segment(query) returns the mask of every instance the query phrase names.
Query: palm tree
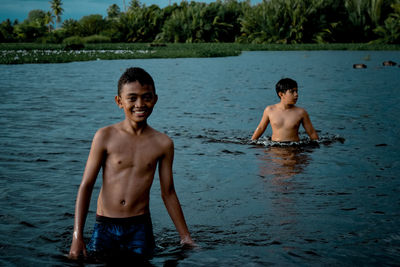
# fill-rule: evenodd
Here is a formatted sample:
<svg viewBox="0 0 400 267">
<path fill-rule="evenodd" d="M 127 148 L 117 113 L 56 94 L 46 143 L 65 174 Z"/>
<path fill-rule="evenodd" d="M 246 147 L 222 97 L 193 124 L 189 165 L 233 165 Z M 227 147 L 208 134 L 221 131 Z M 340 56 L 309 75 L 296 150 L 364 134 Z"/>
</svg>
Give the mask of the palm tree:
<svg viewBox="0 0 400 267">
<path fill-rule="evenodd" d="M 53 21 L 54 15 L 49 11 L 47 12 L 46 12 L 44 20 L 45 23 L 48 27 L 49 33 L 51 30 L 51 23 L 53 23 Z"/>
<path fill-rule="evenodd" d="M 131 0 L 130 2 L 130 6 L 129 6 L 128 10 L 131 10 L 136 9 L 141 7 L 141 4 L 139 0 Z"/>
<path fill-rule="evenodd" d="M 61 0 L 53 0 L 49 2 L 51 4 L 51 8 L 56 18 L 56 23 L 59 23 L 61 22 L 61 16 L 64 10 L 61 6 L 62 6 L 62 4 Z M 55 29 L 56 27 L 57 29 L 57 24 L 56 25 Z"/>
<path fill-rule="evenodd" d="M 382 9 L 384 2 L 383 0 L 371 0 L 368 12 L 371 19 L 375 27 L 378 26 L 381 18 L 382 13 Z"/>
<path fill-rule="evenodd" d="M 110 6 L 109 7 L 107 10 L 107 14 L 109 15 L 107 15 L 109 19 L 113 19 L 117 18 L 120 14 L 121 13 L 120 10 L 119 6 L 115 4 L 114 4 Z"/>
</svg>

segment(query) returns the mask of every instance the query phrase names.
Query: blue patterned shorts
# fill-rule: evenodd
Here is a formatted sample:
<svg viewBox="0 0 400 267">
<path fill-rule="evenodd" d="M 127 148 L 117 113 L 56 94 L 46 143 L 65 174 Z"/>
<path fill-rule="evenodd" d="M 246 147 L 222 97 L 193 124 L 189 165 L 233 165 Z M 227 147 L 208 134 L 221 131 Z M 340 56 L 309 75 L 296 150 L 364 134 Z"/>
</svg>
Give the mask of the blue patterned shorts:
<svg viewBox="0 0 400 267">
<path fill-rule="evenodd" d="M 106 256 L 122 253 L 131 253 L 142 256 L 151 257 L 154 251 L 155 245 L 151 219 L 150 214 L 145 214 L 126 218 L 111 218 L 97 215 L 93 233 L 87 249 L 90 254 Z"/>
</svg>

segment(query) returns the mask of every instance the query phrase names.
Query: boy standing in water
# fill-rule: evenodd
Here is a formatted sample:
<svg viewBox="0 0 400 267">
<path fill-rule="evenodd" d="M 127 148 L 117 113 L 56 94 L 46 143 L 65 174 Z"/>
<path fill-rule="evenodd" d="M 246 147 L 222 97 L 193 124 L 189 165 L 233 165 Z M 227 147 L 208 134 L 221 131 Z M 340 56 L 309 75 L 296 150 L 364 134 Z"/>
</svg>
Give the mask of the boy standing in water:
<svg viewBox="0 0 400 267">
<path fill-rule="evenodd" d="M 299 141 L 298 131 L 301 123 L 312 141 L 318 139 L 318 135 L 312 124 L 308 114 L 305 109 L 295 106 L 298 98 L 298 89 L 297 82 L 288 78 L 283 78 L 276 85 L 276 91 L 280 99 L 280 102 L 274 105 L 268 106 L 265 109 L 261 120 L 252 137 L 252 140 L 257 140 L 265 131 L 269 123 L 271 123 L 272 131 L 272 135 L 271 140 L 280 142 L 291 141 Z"/>
<path fill-rule="evenodd" d="M 172 168 L 174 153 L 173 141 L 167 136 L 150 127 L 147 122 L 158 99 L 152 77 L 144 70 L 140 68 L 128 68 L 118 81 L 118 94 L 115 98 L 117 105 L 124 110 L 125 118 L 122 122 L 99 129 L 95 134 L 77 197 L 75 211 L 74 229 L 72 242 L 69 254 L 70 258 L 76 259 L 82 254 L 87 257 L 87 252 L 83 236 L 83 232 L 92 192 L 99 171 L 103 167 L 103 184 L 98 197 L 96 221 L 92 237 L 88 245 L 88 251 L 97 254 L 106 255 L 116 252 L 130 253 L 150 257 L 155 246 L 149 207 L 150 190 L 158 163 L 161 192 L 162 198 L 169 214 L 180 236 L 181 244 L 190 245 L 194 244 L 189 233 L 180 204 L 174 188 Z"/>
</svg>

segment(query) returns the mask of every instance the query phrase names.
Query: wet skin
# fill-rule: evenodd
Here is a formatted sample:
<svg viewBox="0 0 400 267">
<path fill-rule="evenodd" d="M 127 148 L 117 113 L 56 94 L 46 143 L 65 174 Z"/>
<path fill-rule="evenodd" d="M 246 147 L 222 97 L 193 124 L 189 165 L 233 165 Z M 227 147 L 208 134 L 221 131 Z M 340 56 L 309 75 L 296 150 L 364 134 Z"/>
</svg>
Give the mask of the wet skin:
<svg viewBox="0 0 400 267">
<path fill-rule="evenodd" d="M 82 253 L 86 256 L 86 250 L 83 238 L 83 230 L 90 201 L 90 197 L 99 171 L 103 167 L 103 182 L 97 202 L 97 214 L 108 217 L 117 218 L 123 218 L 149 213 L 149 199 L 150 189 L 154 179 L 154 175 L 158 164 L 162 198 L 170 216 L 181 238 L 181 243 L 192 245 L 193 243 L 186 224 L 181 207 L 174 188 L 172 168 L 174 153 L 174 146 L 172 141 L 168 136 L 153 129 L 147 123 L 147 119 L 151 114 L 158 98 L 151 85 L 142 85 L 138 82 L 132 82 L 123 85 L 121 95 L 115 97 L 116 104 L 125 112 L 125 120 L 119 123 L 102 128 L 95 133 L 76 202 L 74 233 L 70 251 L 70 258 L 76 258 Z"/>
<path fill-rule="evenodd" d="M 261 120 L 252 137 L 252 141 L 258 139 L 264 132 L 269 124 L 271 124 L 272 130 L 272 141 L 299 141 L 298 131 L 301 124 L 302 125 L 312 140 L 317 140 L 318 136 L 305 109 L 295 106 L 298 99 L 298 88 L 294 88 L 285 92 L 286 93 L 279 92 L 279 94 L 281 101 L 275 105 L 267 106 L 264 112 Z"/>
</svg>

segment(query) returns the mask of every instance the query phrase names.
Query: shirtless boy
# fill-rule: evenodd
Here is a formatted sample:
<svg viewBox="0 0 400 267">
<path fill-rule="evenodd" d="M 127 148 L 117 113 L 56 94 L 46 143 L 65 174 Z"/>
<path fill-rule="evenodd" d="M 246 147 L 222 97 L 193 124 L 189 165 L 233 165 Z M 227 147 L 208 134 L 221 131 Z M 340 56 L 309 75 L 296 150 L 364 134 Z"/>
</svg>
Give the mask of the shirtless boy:
<svg viewBox="0 0 400 267">
<path fill-rule="evenodd" d="M 271 140 L 280 142 L 291 141 L 299 141 L 298 131 L 301 123 L 312 141 L 318 139 L 318 135 L 312 124 L 308 114 L 305 109 L 295 106 L 298 98 L 298 87 L 296 81 L 288 78 L 280 80 L 276 85 L 276 91 L 280 99 L 279 103 L 266 107 L 261 120 L 252 137 L 252 140 L 257 140 L 265 131 L 270 122 L 272 129 L 272 135 Z"/>
<path fill-rule="evenodd" d="M 70 258 L 75 259 L 82 254 L 86 257 L 88 252 L 104 255 L 115 252 L 124 252 L 150 257 L 155 246 L 149 207 L 150 190 L 158 163 L 161 192 L 162 198 L 169 214 L 180 236 L 181 244 L 186 245 L 193 245 L 174 186 L 172 169 L 174 153 L 173 141 L 167 136 L 150 127 L 147 122 L 158 99 L 153 79 L 147 72 L 140 68 L 128 68 L 118 81 L 118 94 L 115 98 L 116 103 L 125 112 L 125 119 L 121 122 L 99 129 L 94 136 L 76 202 L 73 238 L 69 254 Z M 97 176 L 101 168 L 103 168 L 103 183 L 98 197 L 96 221 L 92 237 L 87 250 L 84 242 L 83 233 L 91 196 Z"/>
</svg>

